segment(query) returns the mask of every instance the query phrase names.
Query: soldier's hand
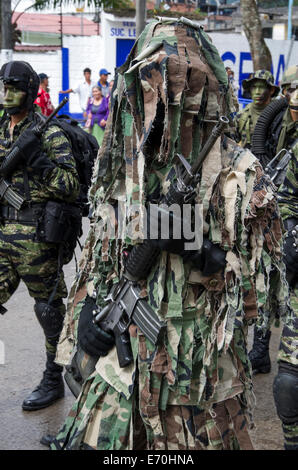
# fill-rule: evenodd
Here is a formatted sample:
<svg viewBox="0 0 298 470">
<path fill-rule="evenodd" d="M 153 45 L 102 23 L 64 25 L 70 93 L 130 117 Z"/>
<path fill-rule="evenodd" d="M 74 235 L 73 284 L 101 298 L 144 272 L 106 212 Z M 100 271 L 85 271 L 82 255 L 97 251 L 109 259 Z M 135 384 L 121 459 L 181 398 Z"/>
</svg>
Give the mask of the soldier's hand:
<svg viewBox="0 0 298 470">
<path fill-rule="evenodd" d="M 182 254 L 186 242 L 192 242 L 192 239 L 187 239 L 183 237 L 183 222 L 181 216 L 175 214 L 171 211 L 168 211 L 166 207 L 164 208 L 155 204 L 149 204 L 147 211 L 147 238 L 154 247 L 158 248 L 162 251 L 167 251 L 176 254 Z"/>
<path fill-rule="evenodd" d="M 31 159 L 36 155 L 38 155 L 41 151 L 41 143 L 40 138 L 36 136 L 32 130 L 33 129 L 26 129 L 18 138 L 17 144 L 22 153 L 22 155 L 23 159 L 26 163 L 30 157 Z"/>
<path fill-rule="evenodd" d="M 28 158 L 26 162 L 26 166 L 31 169 L 45 177 L 49 171 L 50 171 L 57 166 L 54 163 L 44 152 L 40 152 L 38 155 L 34 154 Z"/>
<path fill-rule="evenodd" d="M 203 244 L 201 250 L 193 251 L 195 250 L 184 251 L 181 255 L 184 261 L 191 262 L 195 267 L 201 271 L 203 276 L 210 276 L 221 270 L 225 268 L 226 262 L 226 252 L 219 245 L 212 243 L 207 237 L 203 237 Z"/>
<path fill-rule="evenodd" d="M 108 352 L 115 344 L 115 340 L 113 336 L 108 333 L 104 331 L 98 326 L 94 324 L 93 319 L 93 314 L 92 312 L 94 304 L 92 306 L 92 298 L 87 299 L 81 312 L 78 325 L 78 341 L 84 352 L 91 356 L 99 357 L 101 356 L 105 356 Z"/>
</svg>

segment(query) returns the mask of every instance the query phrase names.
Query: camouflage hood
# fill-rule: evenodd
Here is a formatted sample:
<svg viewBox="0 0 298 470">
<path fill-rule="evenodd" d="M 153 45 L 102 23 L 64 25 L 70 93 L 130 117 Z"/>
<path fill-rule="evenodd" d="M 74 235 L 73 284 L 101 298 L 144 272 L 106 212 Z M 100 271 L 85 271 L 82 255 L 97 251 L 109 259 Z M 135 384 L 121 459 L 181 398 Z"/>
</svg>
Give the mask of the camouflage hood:
<svg viewBox="0 0 298 470">
<path fill-rule="evenodd" d="M 210 121 L 213 125 L 221 114 L 230 115 L 229 105 L 228 78 L 222 61 L 217 50 L 201 27 L 196 27 L 186 20 L 152 21 L 145 29 L 135 44 L 124 65 L 118 69 L 112 93 L 111 110 L 101 151 L 97 185 L 92 186 L 91 199 L 95 196 L 96 189 L 103 184 L 106 202 L 114 190 L 117 177 L 123 169 L 126 175 L 126 187 L 127 203 L 133 201 L 143 204 L 144 186 L 144 168 L 152 165 L 171 164 L 176 151 L 180 152 L 191 161 L 195 159 L 210 130 Z"/>
<path fill-rule="evenodd" d="M 244 90 L 249 90 L 252 84 L 255 80 L 264 80 L 270 87 L 274 88 L 274 92 L 272 96 L 277 96 L 279 92 L 280 88 L 274 84 L 274 78 L 272 74 L 268 71 L 263 69 L 261 70 L 256 71 L 250 79 L 243 80 L 242 83 Z"/>
</svg>

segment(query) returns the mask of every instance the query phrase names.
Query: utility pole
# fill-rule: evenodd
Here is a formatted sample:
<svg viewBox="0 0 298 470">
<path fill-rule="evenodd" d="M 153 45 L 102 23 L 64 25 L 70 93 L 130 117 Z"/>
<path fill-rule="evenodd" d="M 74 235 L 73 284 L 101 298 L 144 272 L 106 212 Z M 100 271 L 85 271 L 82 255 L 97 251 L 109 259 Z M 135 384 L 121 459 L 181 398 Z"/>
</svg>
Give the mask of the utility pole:
<svg viewBox="0 0 298 470">
<path fill-rule="evenodd" d="M 136 0 L 136 39 L 138 38 L 144 29 L 146 25 L 146 0 Z"/>
<path fill-rule="evenodd" d="M 12 17 L 11 8 L 11 0 L 1 0 L 1 63 L 3 64 L 12 60 L 13 58 L 13 45 L 11 17 Z"/>
<path fill-rule="evenodd" d="M 288 26 L 287 39 L 291 39 L 292 37 L 292 14 L 293 0 L 289 0 L 288 3 Z"/>
<path fill-rule="evenodd" d="M 62 8 L 62 4 L 61 2 L 60 7 L 59 21 L 60 27 L 60 46 L 62 50 L 63 47 L 63 17 Z"/>
</svg>

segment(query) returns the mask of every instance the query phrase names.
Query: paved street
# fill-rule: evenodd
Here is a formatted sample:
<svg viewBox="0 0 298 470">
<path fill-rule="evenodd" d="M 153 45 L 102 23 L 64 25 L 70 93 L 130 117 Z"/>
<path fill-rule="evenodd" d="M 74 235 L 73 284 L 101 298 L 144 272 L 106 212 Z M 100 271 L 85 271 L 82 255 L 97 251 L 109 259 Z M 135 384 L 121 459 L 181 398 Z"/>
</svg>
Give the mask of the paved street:
<svg viewBox="0 0 298 470">
<path fill-rule="evenodd" d="M 45 357 L 42 332 L 33 312 L 33 301 L 29 296 L 24 285 L 22 283 L 18 290 L 6 305 L 8 311 L 5 316 L 0 318 L 0 338 L 5 344 L 5 364 L 0 366 L 0 423 L 0 450 L 30 450 L 47 449 L 38 442 L 44 434 L 56 432 L 63 421 L 73 401 L 73 397 L 66 386 L 66 397 L 47 409 L 33 412 L 24 412 L 21 408 L 22 401 L 40 381 L 45 361 Z M 255 416 L 256 428 L 252 433 L 255 449 L 275 450 L 283 448 L 280 422 L 277 417 L 272 395 L 272 384 L 276 371 L 275 359 L 279 341 L 280 329 L 273 328 L 271 345 L 271 357 L 273 361 L 273 368 L 271 374 L 259 375 L 254 378 L 256 401 Z M 67 283 L 70 287 L 75 272 L 75 264 L 73 260 L 65 269 Z M 85 235 L 88 229 L 88 221 L 84 221 Z M 250 342 L 252 336 L 250 331 Z"/>
</svg>

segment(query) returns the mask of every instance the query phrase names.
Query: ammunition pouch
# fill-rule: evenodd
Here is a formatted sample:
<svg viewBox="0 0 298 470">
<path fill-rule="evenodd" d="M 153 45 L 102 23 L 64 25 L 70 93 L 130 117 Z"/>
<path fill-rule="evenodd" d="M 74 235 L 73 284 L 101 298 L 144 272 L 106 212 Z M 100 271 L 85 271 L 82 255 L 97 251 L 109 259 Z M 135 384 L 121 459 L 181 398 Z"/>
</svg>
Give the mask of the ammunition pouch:
<svg viewBox="0 0 298 470">
<path fill-rule="evenodd" d="M 81 211 L 77 206 L 53 201 L 48 201 L 45 206 L 42 217 L 38 221 L 36 235 L 37 241 L 49 243 L 62 243 L 68 241 L 73 236 L 74 232 L 77 237 L 80 231 L 79 229 L 81 220 Z"/>
<path fill-rule="evenodd" d="M 80 394 L 81 388 L 84 382 L 91 374 L 95 370 L 95 366 L 98 359 L 90 356 L 84 352 L 81 348 L 79 344 L 77 344 L 77 349 L 73 357 L 70 365 L 66 366 L 66 371 L 64 375 L 64 378 L 69 388 L 76 398 Z"/>
<path fill-rule="evenodd" d="M 0 218 L 6 221 L 20 222 L 26 224 L 31 224 L 35 225 L 40 217 L 44 209 L 44 204 L 34 204 L 30 207 L 25 207 L 21 209 L 17 210 L 17 209 L 9 205 L 3 206 L 5 205 L 0 205 Z"/>
<path fill-rule="evenodd" d="M 62 203 L 54 201 L 48 201 L 45 206 L 42 216 L 37 221 L 36 240 L 42 242 L 59 244 L 64 243 L 63 259 L 63 263 L 66 264 L 71 260 L 76 244 L 77 240 L 82 234 L 82 213 L 80 207 L 70 204 Z"/>
</svg>

